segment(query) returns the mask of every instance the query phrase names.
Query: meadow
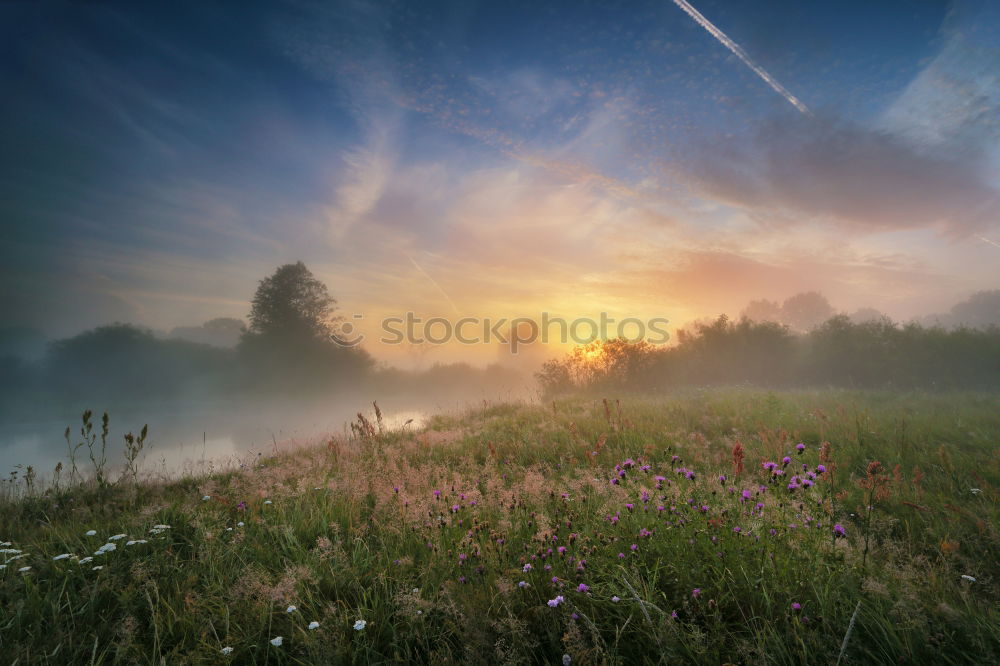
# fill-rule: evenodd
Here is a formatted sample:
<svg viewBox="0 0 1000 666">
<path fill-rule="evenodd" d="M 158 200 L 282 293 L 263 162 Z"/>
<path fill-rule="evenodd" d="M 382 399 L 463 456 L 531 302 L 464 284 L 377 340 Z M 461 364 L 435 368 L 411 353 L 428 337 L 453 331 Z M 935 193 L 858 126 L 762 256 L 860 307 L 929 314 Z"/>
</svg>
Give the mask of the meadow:
<svg viewBox="0 0 1000 666">
<path fill-rule="evenodd" d="M 575 397 L 547 403 L 484 403 L 461 413 L 434 416 L 422 429 L 389 430 L 373 415 L 360 416 L 347 433 L 310 446 L 171 481 L 150 479 L 133 465 L 87 478 L 42 486 L 21 476 L 5 481 L 0 512 L 0 653 L 7 664 L 101 664 L 534 663 L 931 664 L 1000 663 L 1000 542 L 997 495 L 1000 478 L 1000 396 L 993 394 L 712 389 L 652 397 Z"/>
</svg>

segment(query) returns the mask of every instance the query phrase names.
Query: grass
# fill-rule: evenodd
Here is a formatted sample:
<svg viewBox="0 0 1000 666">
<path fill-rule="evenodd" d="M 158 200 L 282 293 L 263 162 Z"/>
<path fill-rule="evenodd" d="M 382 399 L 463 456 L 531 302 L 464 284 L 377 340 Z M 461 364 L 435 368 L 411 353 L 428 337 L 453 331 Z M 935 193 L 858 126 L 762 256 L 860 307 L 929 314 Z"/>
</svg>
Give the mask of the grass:
<svg viewBox="0 0 1000 666">
<path fill-rule="evenodd" d="M 266 458 L 246 468 L 167 483 L 100 485 L 92 483 L 10 497 L 0 509 L 0 536 L 11 559 L 0 573 L 0 646 L 9 663 L 565 663 L 736 663 L 749 664 L 1000 663 L 1000 545 L 996 488 L 1000 480 L 1000 396 L 714 390 L 619 402 L 577 398 L 547 404 L 487 404 L 463 414 L 435 417 L 422 432 L 379 432 Z M 813 486 L 788 490 L 789 477 L 817 471 Z M 127 534 L 110 553 L 92 554 L 116 534 Z M 782 477 L 762 468 L 765 461 L 776 462 Z"/>
</svg>

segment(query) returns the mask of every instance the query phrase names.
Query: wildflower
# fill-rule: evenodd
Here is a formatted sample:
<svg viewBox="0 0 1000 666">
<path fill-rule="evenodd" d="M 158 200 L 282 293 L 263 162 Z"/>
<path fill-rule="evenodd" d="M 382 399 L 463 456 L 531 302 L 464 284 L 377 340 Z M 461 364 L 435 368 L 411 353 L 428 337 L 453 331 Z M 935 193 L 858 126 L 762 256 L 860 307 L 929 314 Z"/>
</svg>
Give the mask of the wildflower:
<svg viewBox="0 0 1000 666">
<path fill-rule="evenodd" d="M 433 494 L 435 498 L 439 498 L 441 494 L 441 490 L 435 490 L 434 489 Z"/>
<path fill-rule="evenodd" d="M 89 556 L 81 559 L 76 563 L 81 564 L 85 564 L 91 562 L 94 558 Z"/>
<path fill-rule="evenodd" d="M 92 567 L 92 571 L 98 571 L 104 568 L 103 565 L 99 565 Z"/>
<path fill-rule="evenodd" d="M 528 587 L 530 585 L 525 581 L 519 581 L 518 583 L 518 587 L 523 589 L 524 588 Z"/>
<path fill-rule="evenodd" d="M 633 543 L 634 544 L 631 544 L 630 548 L 633 552 L 637 551 L 638 547 L 638 545 Z"/>
<path fill-rule="evenodd" d="M 94 555 L 102 555 L 108 552 L 112 552 L 118 549 L 115 543 L 108 542 L 99 548 L 98 550 L 94 552 Z"/>
<path fill-rule="evenodd" d="M 976 582 L 976 578 L 973 577 L 969 575 L 964 574 L 960 576 L 962 577 L 961 578 L 970 582 Z"/>
<path fill-rule="evenodd" d="M 791 609 L 796 612 L 800 611 L 801 609 L 801 604 L 798 602 L 793 602 L 791 605 Z"/>
<path fill-rule="evenodd" d="M 562 662 L 563 666 L 570 666 L 572 660 L 569 654 L 564 654 L 562 657 Z"/>
<path fill-rule="evenodd" d="M 54 560 L 52 561 L 57 561 L 71 557 L 72 555 L 68 553 L 64 553 L 51 558 Z"/>
<path fill-rule="evenodd" d="M 981 489 L 977 488 L 970 488 L 970 492 L 975 495 L 977 495 L 981 493 L 982 492 Z"/>
<path fill-rule="evenodd" d="M 126 543 L 126 546 L 130 546 L 143 544 L 148 543 L 148 541 L 144 539 L 140 539 L 138 540 L 131 540 Z"/>
<path fill-rule="evenodd" d="M 17 570 L 21 573 L 27 572 L 31 570 L 31 566 L 25 566 L 20 568 Z"/>
<path fill-rule="evenodd" d="M 292 613 L 296 611 L 297 609 L 298 608 L 294 605 L 289 605 L 286 610 L 287 613 Z"/>
<path fill-rule="evenodd" d="M 696 599 L 700 597 L 701 593 L 701 589 L 700 588 L 696 588 L 692 590 L 691 596 Z"/>
<path fill-rule="evenodd" d="M 109 537 L 108 541 L 117 541 L 127 537 L 127 534 L 116 534 L 116 535 Z"/>
<path fill-rule="evenodd" d="M 679 617 L 677 611 L 675 610 L 673 610 L 671 614 L 671 618 L 676 620 Z"/>
<path fill-rule="evenodd" d="M 613 603 L 617 603 L 621 601 L 620 596 L 619 598 L 616 594 L 615 596 L 612 596 L 611 600 Z"/>
<path fill-rule="evenodd" d="M 791 463 L 791 459 L 788 455 L 782 458 L 782 463 L 785 467 L 786 466 Z"/>
<path fill-rule="evenodd" d="M 796 450 L 800 453 L 805 450 L 806 447 L 804 443 L 798 443 L 796 446 Z"/>
<path fill-rule="evenodd" d="M 170 525 L 162 524 L 158 524 L 153 526 L 153 529 L 162 530 L 172 529 Z"/>
<path fill-rule="evenodd" d="M 522 571 L 526 573 L 531 571 L 532 567 L 530 563 L 527 563 L 523 566 Z"/>
<path fill-rule="evenodd" d="M 359 619 L 354 623 L 353 628 L 357 631 L 361 631 L 365 629 L 367 622 L 364 620 Z"/>
<path fill-rule="evenodd" d="M 836 535 L 841 537 L 846 536 L 846 532 L 844 527 L 840 523 L 833 525 L 833 530 Z"/>
<path fill-rule="evenodd" d="M 312 631 L 318 629 L 320 625 L 318 621 L 313 621 L 311 622 L 310 622 L 307 628 Z"/>
<path fill-rule="evenodd" d="M 590 590 L 589 586 L 584 583 L 580 583 L 577 589 L 579 592 L 584 593 L 588 592 Z"/>
<path fill-rule="evenodd" d="M 207 495 L 205 495 L 202 497 L 202 501 L 207 501 L 211 499 L 211 496 Z"/>
<path fill-rule="evenodd" d="M 559 595 L 552 599 L 547 602 L 547 606 L 554 608 L 560 605 L 564 600 L 564 596 Z"/>
<path fill-rule="evenodd" d="M 266 505 L 271 505 L 274 503 L 270 500 L 265 500 L 264 503 Z"/>
<path fill-rule="evenodd" d="M 233 652 L 234 648 L 230 646 L 225 646 L 227 647 L 223 647 L 220 651 L 222 655 L 226 655 L 227 656 Z"/>
<path fill-rule="evenodd" d="M 457 513 L 460 509 L 461 508 L 459 505 L 455 504 L 456 505 L 452 505 L 451 509 L 452 513 Z"/>
<path fill-rule="evenodd" d="M 85 536 L 96 536 L 97 533 L 96 530 L 91 529 L 93 530 L 88 530 L 85 534 Z"/>
<path fill-rule="evenodd" d="M 720 475 L 718 478 L 720 484 L 724 484 L 726 481 L 726 476 L 724 475 Z"/>
<path fill-rule="evenodd" d="M 826 472 L 826 468 L 824 465 L 820 464 L 821 465 L 817 465 L 816 470 L 817 474 L 820 474 Z"/>
<path fill-rule="evenodd" d="M 276 636 L 276 637 L 270 640 L 270 644 L 276 647 L 280 647 L 282 645 L 283 641 L 283 637 L 281 636 Z"/>
</svg>

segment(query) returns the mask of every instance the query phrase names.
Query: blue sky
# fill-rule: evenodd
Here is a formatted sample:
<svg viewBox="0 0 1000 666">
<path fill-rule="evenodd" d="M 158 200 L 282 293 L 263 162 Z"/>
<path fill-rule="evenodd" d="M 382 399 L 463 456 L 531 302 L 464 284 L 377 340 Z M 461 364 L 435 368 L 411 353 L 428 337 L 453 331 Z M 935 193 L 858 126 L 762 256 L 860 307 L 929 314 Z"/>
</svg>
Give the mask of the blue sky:
<svg viewBox="0 0 1000 666">
<path fill-rule="evenodd" d="M 998 287 L 998 243 L 1000 9 L 987 2 L 690 2 L 810 111 L 802 113 L 674 2 L 661 2 L 379 3 L 11 3 L 0 6 L 0 74 L 7 94 L 0 110 L 1 302 L 10 321 L 60 336 L 115 319 L 166 329 L 222 316 L 244 316 L 257 281 L 281 263 L 301 259 L 326 281 L 346 312 L 529 315 L 545 310 L 580 316 L 604 310 L 683 321 L 739 309 L 752 297 L 784 298 L 803 289 L 821 289 L 840 310 L 872 305 L 900 318 L 944 309 L 975 290 Z"/>
</svg>

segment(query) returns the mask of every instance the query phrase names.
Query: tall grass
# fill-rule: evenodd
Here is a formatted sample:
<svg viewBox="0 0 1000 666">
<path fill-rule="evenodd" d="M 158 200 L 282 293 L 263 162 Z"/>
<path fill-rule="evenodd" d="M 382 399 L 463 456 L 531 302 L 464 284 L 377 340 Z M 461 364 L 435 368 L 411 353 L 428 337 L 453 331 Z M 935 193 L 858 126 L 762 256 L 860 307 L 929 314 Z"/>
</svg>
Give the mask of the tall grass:
<svg viewBox="0 0 1000 666">
<path fill-rule="evenodd" d="M 166 483 L 106 487 L 87 482 L 22 496 L 0 508 L 0 535 L 8 562 L 0 574 L 0 645 L 12 663 L 561 663 L 565 654 L 575 663 L 988 663 L 1000 661 L 997 507 L 1000 400 L 997 396 L 716 390 L 645 399 L 602 400 L 570 399 L 549 404 L 486 404 L 462 414 L 440 416 L 418 432 L 394 432 L 360 420 L 354 438 L 268 458 L 240 470 Z M 116 543 L 115 550 L 93 555 L 104 543 Z"/>
</svg>

